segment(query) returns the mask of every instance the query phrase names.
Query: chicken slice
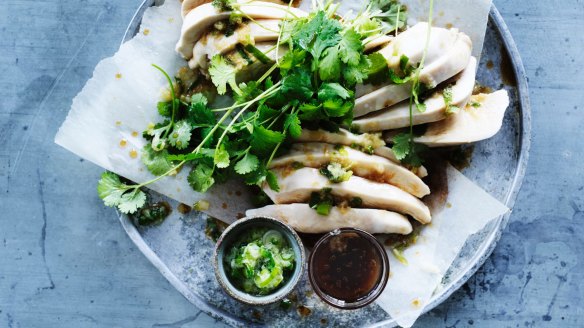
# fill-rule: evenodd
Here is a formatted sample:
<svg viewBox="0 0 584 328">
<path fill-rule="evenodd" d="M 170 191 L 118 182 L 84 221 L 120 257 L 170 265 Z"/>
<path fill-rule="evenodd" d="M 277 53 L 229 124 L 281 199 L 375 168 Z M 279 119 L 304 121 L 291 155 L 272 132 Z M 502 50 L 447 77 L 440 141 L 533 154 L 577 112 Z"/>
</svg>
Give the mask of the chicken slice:
<svg viewBox="0 0 584 328">
<path fill-rule="evenodd" d="M 210 61 L 213 56 L 217 54 L 224 54 L 228 52 L 233 51 L 238 44 L 252 44 L 277 40 L 279 35 L 279 26 L 280 20 L 258 20 L 241 25 L 232 35 L 226 36 L 221 32 L 210 32 L 202 36 L 195 44 L 193 51 L 193 56 L 188 62 L 190 68 L 194 69 L 198 68 L 207 69 Z"/>
<path fill-rule="evenodd" d="M 415 139 L 416 142 L 425 144 L 430 147 L 437 147 L 459 145 L 487 139 L 495 135 L 501 128 L 505 112 L 509 104 L 509 98 L 506 90 L 500 90 L 490 94 L 480 94 L 472 96 L 470 104 L 465 107 L 455 114 L 450 115 L 444 120 L 430 124 L 424 135 Z"/>
<path fill-rule="evenodd" d="M 430 46 L 425 64 L 420 73 L 420 82 L 431 89 L 459 73 L 468 66 L 471 55 L 472 43 L 469 37 L 455 29 L 432 28 Z M 411 93 L 411 83 L 404 84 L 372 85 L 358 85 L 356 89 L 356 98 L 354 113 L 355 117 L 362 116 L 374 111 L 391 106 L 408 98 Z M 403 54 L 412 60 L 408 53 L 416 58 L 425 44 L 425 34 L 419 39 L 421 32 L 426 32 L 427 23 L 420 23 L 398 36 L 390 44 L 379 52 L 387 59 L 389 68 L 399 71 L 399 59 Z M 401 53 L 398 51 L 407 51 Z"/>
<path fill-rule="evenodd" d="M 308 204 L 289 204 L 285 205 L 271 205 L 261 208 L 246 211 L 246 217 L 271 217 L 281 221 L 289 225 L 297 231 L 305 233 L 326 233 L 338 228 L 349 227 L 361 229 L 373 234 L 381 233 L 390 234 L 392 233 L 406 235 L 412 232 L 412 226 L 406 217 L 400 214 L 384 210 L 352 208 L 343 208 L 333 207 L 327 216 L 318 215 Z"/>
<path fill-rule="evenodd" d="M 316 169 L 312 168 L 302 168 L 291 172 L 286 169 L 274 169 L 281 190 L 277 192 L 266 185 L 262 188 L 275 204 L 284 204 L 308 202 L 313 192 L 318 192 L 324 188 L 331 188 L 331 195 L 347 200 L 357 197 L 361 199 L 363 207 L 389 210 L 410 215 L 416 220 L 424 224 L 429 223 L 431 219 L 430 210 L 423 202 L 405 191 L 393 185 L 375 182 L 352 175 L 346 182 L 333 183 Z"/>
<path fill-rule="evenodd" d="M 422 197 L 430 192 L 429 188 L 419 177 L 409 170 L 402 166 L 382 157 L 374 155 L 369 155 L 360 151 L 347 147 L 340 149 L 334 145 L 323 143 L 305 143 L 301 144 L 294 144 L 290 152 L 284 156 L 274 159 L 271 163 L 270 168 L 277 167 L 284 167 L 291 168 L 294 163 L 300 163 L 307 167 L 314 168 L 319 168 L 332 162 L 339 163 L 346 167 L 350 167 L 354 175 L 378 182 L 394 185 L 407 191 L 418 197 Z"/>
<path fill-rule="evenodd" d="M 353 121 L 353 127 L 363 132 L 374 132 L 394 129 L 406 127 L 410 126 L 410 117 L 409 102 L 405 101 L 396 105 L 360 118 Z M 452 87 L 452 100 L 451 104 L 461 108 L 465 106 L 471 95 L 475 84 L 476 66 L 476 59 L 472 57 L 466 69 L 460 75 Z M 426 109 L 423 113 L 413 108 L 413 124 L 416 125 L 439 121 L 446 118 L 446 104 L 442 92 L 435 92 L 435 93 L 425 100 Z"/>
<path fill-rule="evenodd" d="M 359 148 L 366 150 L 371 149 L 374 154 L 385 158 L 397 164 L 401 164 L 391 149 L 385 146 L 385 143 L 378 134 L 371 134 L 365 133 L 357 135 L 341 128 L 337 133 L 324 130 L 313 130 L 303 129 L 299 138 L 293 140 L 293 142 L 321 142 Z M 411 170 L 421 178 L 427 177 L 427 171 L 425 167 L 422 166 Z"/>
<path fill-rule="evenodd" d="M 194 45 L 209 28 L 215 23 L 222 20 L 228 19 L 232 15 L 230 11 L 219 12 L 210 2 L 199 6 L 189 12 L 184 18 L 180 38 L 176 46 L 176 51 L 189 61 L 193 55 Z M 261 1 L 239 1 L 239 9 L 247 16 L 254 19 L 283 19 L 287 17 L 304 17 L 308 14 L 301 10 L 277 4 L 269 3 Z"/>
<path fill-rule="evenodd" d="M 214 0 L 184 0 L 183 2 L 182 0 L 181 10 L 181 14 L 183 18 L 192 10 L 202 5 L 208 3 L 210 3 Z"/>
</svg>

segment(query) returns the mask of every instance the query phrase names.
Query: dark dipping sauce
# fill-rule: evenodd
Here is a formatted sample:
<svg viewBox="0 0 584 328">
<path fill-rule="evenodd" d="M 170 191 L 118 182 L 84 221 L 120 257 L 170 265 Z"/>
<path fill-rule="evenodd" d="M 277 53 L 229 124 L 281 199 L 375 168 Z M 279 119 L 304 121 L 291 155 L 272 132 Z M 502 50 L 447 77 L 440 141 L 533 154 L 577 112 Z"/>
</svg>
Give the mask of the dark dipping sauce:
<svg viewBox="0 0 584 328">
<path fill-rule="evenodd" d="M 326 235 L 317 243 L 310 257 L 309 266 L 310 281 L 317 294 L 326 302 L 336 307 L 350 309 L 362 307 L 373 301 L 382 291 L 386 284 L 389 272 L 389 263 L 385 252 L 377 240 L 371 235 L 361 230 L 349 228 L 343 228 L 332 232 Z"/>
</svg>

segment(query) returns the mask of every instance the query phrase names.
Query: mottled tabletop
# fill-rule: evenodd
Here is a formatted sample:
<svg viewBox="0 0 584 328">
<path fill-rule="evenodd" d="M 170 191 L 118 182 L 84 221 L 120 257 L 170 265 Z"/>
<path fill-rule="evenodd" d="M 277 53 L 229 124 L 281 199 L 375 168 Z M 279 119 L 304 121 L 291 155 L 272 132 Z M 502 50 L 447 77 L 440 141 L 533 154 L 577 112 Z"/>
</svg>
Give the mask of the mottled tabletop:
<svg viewBox="0 0 584 328">
<path fill-rule="evenodd" d="M 113 210 L 104 207 L 96 196 L 95 188 L 101 169 L 54 145 L 53 138 L 69 109 L 72 99 L 90 77 L 96 63 L 116 51 L 126 27 L 141 0 L 2 0 L 0 11 L 0 327 L 218 327 L 223 325 L 200 311 L 180 295 L 134 246 L 123 230 Z M 584 137 L 584 33 L 584 0 L 564 0 L 560 2 L 495 0 L 517 42 L 529 78 L 533 131 L 529 167 L 509 224 L 493 254 L 475 276 L 446 302 L 420 319 L 417 326 L 424 327 L 581 327 L 584 323 L 584 154 L 581 141 Z"/>
</svg>

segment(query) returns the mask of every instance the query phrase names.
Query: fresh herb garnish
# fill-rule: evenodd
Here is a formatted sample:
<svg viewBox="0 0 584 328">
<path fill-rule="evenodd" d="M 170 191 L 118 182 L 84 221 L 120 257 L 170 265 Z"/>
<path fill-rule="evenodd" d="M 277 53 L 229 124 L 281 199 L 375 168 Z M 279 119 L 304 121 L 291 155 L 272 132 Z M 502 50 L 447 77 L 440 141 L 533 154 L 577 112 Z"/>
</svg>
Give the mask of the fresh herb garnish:
<svg viewBox="0 0 584 328">
<path fill-rule="evenodd" d="M 101 198 L 106 206 L 116 207 L 123 213 L 134 213 L 146 203 L 147 197 L 145 193 L 138 188 L 135 188 L 127 185 L 121 181 L 118 175 L 110 172 L 104 172 L 102 175 L 97 187 L 99 197 Z"/>
</svg>

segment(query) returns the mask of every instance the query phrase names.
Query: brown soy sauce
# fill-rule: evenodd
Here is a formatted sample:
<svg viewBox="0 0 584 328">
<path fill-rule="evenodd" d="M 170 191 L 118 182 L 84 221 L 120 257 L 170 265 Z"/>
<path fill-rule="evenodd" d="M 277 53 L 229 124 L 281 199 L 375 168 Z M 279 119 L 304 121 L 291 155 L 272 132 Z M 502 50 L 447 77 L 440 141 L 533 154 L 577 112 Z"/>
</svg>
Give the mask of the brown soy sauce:
<svg viewBox="0 0 584 328">
<path fill-rule="evenodd" d="M 357 302 L 367 297 L 380 283 L 382 279 L 383 265 L 382 259 L 372 241 L 355 232 L 344 232 L 328 238 L 314 250 L 312 265 L 313 277 L 321 292 L 339 300 L 349 303 Z"/>
</svg>

